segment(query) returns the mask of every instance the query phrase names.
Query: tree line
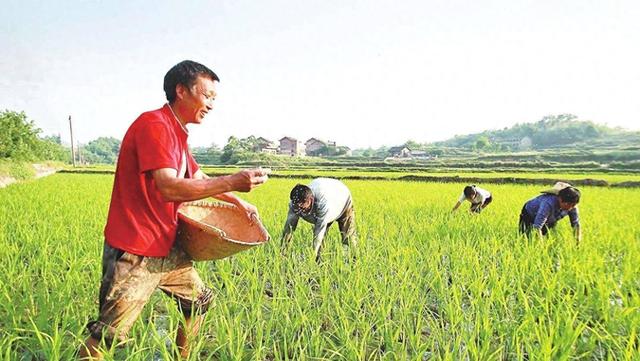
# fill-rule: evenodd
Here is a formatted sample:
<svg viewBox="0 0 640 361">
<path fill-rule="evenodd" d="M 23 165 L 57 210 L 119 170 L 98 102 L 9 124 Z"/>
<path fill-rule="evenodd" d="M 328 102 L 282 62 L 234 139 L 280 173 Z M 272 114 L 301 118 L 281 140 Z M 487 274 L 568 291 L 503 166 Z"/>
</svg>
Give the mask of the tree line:
<svg viewBox="0 0 640 361">
<path fill-rule="evenodd" d="M 511 127 L 454 137 L 446 141 L 431 143 L 419 143 L 410 139 L 402 145 L 412 150 L 423 150 L 432 155 L 457 157 L 474 156 L 479 152 L 486 154 L 497 153 L 511 153 L 518 150 L 518 141 L 528 139 L 531 150 L 541 151 L 574 147 L 579 144 L 581 149 L 596 149 L 608 147 L 633 146 L 640 144 L 640 132 L 632 132 L 580 120 L 573 114 L 548 115 L 537 122 L 517 124 Z M 25 113 L 7 110 L 0 112 L 0 159 L 9 159 L 28 162 L 33 161 L 51 160 L 71 163 L 71 147 L 63 144 L 59 135 L 42 136 L 41 131 Z M 254 136 L 243 138 L 231 136 L 222 148 L 214 143 L 207 147 L 196 147 L 191 150 L 197 161 L 203 164 L 232 164 L 258 162 L 270 164 L 310 163 L 310 159 L 277 156 L 260 152 L 260 140 Z M 115 164 L 120 148 L 121 140 L 111 137 L 100 137 L 80 146 L 78 158 L 85 163 Z M 389 146 L 382 146 L 378 148 L 354 149 L 352 158 L 383 159 L 389 156 Z M 621 161 L 623 156 L 616 156 L 612 161 Z M 330 157 L 342 155 L 324 153 Z M 635 152 L 631 160 L 638 160 Z"/>
<path fill-rule="evenodd" d="M 0 159 L 8 159 L 23 162 L 46 161 L 59 161 L 67 163 L 71 163 L 71 147 L 62 143 L 60 135 L 51 135 L 45 136 L 41 135 L 42 130 L 36 126 L 34 121 L 28 118 L 24 112 L 6 110 L 0 112 L 0 150 Z M 116 161 L 120 147 L 120 140 L 112 137 L 100 137 L 80 147 L 78 158 L 87 163 L 101 163 L 112 164 Z"/>
</svg>

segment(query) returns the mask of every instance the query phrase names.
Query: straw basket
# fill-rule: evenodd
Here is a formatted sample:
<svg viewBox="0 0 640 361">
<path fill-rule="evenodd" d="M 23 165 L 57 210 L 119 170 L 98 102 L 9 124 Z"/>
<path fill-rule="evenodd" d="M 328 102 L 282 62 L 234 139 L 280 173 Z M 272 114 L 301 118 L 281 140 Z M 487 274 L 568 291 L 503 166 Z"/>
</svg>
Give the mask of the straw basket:
<svg viewBox="0 0 640 361">
<path fill-rule="evenodd" d="M 271 238 L 259 219 L 255 218 L 251 221 L 247 218 L 246 214 L 234 205 L 197 201 L 182 204 L 178 211 L 179 223 L 178 227 L 177 240 L 184 250 L 196 261 L 221 259 L 266 242 Z"/>
</svg>

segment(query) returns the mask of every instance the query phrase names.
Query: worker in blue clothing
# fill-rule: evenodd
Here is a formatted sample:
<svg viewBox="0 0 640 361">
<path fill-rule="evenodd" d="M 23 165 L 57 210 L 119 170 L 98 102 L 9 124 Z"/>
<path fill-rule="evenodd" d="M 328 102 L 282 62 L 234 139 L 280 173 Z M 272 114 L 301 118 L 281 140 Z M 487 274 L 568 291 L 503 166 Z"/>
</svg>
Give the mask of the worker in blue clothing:
<svg viewBox="0 0 640 361">
<path fill-rule="evenodd" d="M 542 237 L 547 235 L 548 231 L 556 226 L 557 222 L 568 215 L 577 245 L 581 242 L 582 237 L 581 233 L 579 215 L 577 205 L 580 200 L 581 194 L 579 190 L 567 183 L 562 182 L 558 182 L 552 189 L 545 191 L 540 195 L 527 201 L 523 207 L 520 215 L 519 224 L 519 229 L 520 233 L 530 236 L 532 232 Z"/>
</svg>

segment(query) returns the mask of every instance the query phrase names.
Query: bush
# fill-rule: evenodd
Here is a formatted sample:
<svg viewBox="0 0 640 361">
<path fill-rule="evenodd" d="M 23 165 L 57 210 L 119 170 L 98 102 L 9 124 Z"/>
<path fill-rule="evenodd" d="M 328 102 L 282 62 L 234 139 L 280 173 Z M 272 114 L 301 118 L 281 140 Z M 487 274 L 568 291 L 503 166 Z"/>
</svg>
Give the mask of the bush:
<svg viewBox="0 0 640 361">
<path fill-rule="evenodd" d="M 640 170 L 640 161 L 630 161 L 628 162 L 613 162 L 609 164 L 609 167 L 615 169 L 623 169 L 636 170 Z"/>
<path fill-rule="evenodd" d="M 0 159 L 0 176 L 8 176 L 19 180 L 23 180 L 33 178 L 35 175 L 35 171 L 31 164 L 17 161 L 5 160 Z"/>
<path fill-rule="evenodd" d="M 82 154 L 85 160 L 90 163 L 109 164 L 115 164 L 120 150 L 121 142 L 120 140 L 113 137 L 100 137 L 88 143 L 82 150 Z"/>
<path fill-rule="evenodd" d="M 0 113 L 0 141 L 0 158 L 6 158 L 21 161 L 52 160 L 64 161 L 68 160 L 67 153 L 62 145 L 56 143 L 50 138 L 42 139 L 38 136 L 41 130 L 35 126 L 34 121 L 27 119 L 26 113 L 6 110 Z"/>
<path fill-rule="evenodd" d="M 28 120 L 24 112 L 19 113 L 6 110 L 0 114 L 0 129 L 3 129 L 0 133 L 0 157 L 5 158 L 10 158 L 18 160 L 34 160 L 37 144 L 39 140 L 37 136 L 41 129 L 36 128 L 33 121 Z"/>
</svg>

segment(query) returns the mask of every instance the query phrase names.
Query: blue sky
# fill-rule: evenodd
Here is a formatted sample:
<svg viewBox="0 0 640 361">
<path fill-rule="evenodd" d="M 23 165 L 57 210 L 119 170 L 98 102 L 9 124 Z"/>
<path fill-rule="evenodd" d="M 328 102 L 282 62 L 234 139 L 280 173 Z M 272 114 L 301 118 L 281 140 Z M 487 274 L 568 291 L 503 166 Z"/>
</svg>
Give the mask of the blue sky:
<svg viewBox="0 0 640 361">
<path fill-rule="evenodd" d="M 395 145 L 410 139 L 421 142 L 442 140 L 452 136 L 538 120 L 547 114 L 574 113 L 582 119 L 640 130 L 640 50 L 640 4 L 635 1 L 453 1 L 194 1 L 187 3 L 155 1 L 67 1 L 63 2 L 9 1 L 4 5 L 0 37 L 0 109 L 24 110 L 46 134 L 59 134 L 68 140 L 68 114 L 74 118 L 74 135 L 83 143 L 104 135 L 121 138 L 131 122 L 143 111 L 159 108 L 164 102 L 162 79 L 169 67 L 186 58 L 205 63 L 221 77 L 216 107 L 201 125 L 191 126 L 191 145 L 225 144 L 227 137 L 254 135 L 277 139 L 285 135 L 306 139 L 313 136 L 356 147 Z"/>
</svg>

